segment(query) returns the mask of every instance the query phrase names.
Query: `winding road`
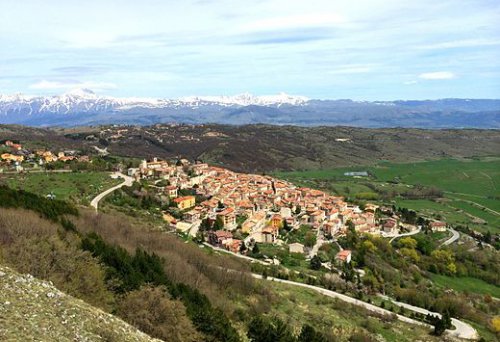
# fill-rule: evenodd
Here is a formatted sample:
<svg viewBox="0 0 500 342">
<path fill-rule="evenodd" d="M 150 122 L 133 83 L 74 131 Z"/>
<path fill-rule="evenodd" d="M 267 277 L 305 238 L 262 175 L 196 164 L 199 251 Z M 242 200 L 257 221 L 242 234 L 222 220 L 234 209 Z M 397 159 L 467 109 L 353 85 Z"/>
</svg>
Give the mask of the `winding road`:
<svg viewBox="0 0 500 342">
<path fill-rule="evenodd" d="M 446 246 L 451 244 L 458 240 L 460 236 L 459 232 L 458 232 L 452 228 L 448 228 L 448 229 L 453 235 L 447 240 L 440 245 L 442 246 Z"/>
<path fill-rule="evenodd" d="M 453 336 L 458 337 L 464 339 L 474 340 L 479 339 L 477 331 L 470 325 L 455 318 L 451 318 L 452 325 L 455 327 L 455 330 L 447 330 L 447 333 Z M 390 301 L 394 304 L 400 307 L 419 313 L 426 315 L 428 314 L 436 316 L 441 317 L 441 314 L 429 311 L 425 309 L 405 303 L 399 302 L 392 299 L 388 297 L 383 295 L 378 296 L 382 298 Z"/>
<path fill-rule="evenodd" d="M 133 182 L 134 182 L 134 178 L 128 176 L 122 173 L 118 172 L 111 174 L 111 177 L 116 178 L 123 178 L 124 182 L 120 183 L 120 184 L 108 189 L 104 191 L 98 195 L 91 201 L 90 205 L 97 211 L 99 202 L 105 197 L 114 191 L 124 186 L 132 186 Z"/>
<path fill-rule="evenodd" d="M 389 243 L 391 243 L 396 239 L 400 237 L 410 236 L 415 235 L 421 232 L 421 227 L 418 227 L 416 230 L 406 233 L 399 234 L 394 236 L 390 239 Z"/>
<path fill-rule="evenodd" d="M 246 260 L 251 262 L 252 263 L 257 263 L 268 266 L 270 265 L 270 263 L 257 259 L 250 257 L 237 253 L 232 252 L 222 248 L 216 247 L 204 241 L 203 245 L 212 249 L 223 253 L 230 254 L 238 258 Z"/>
<path fill-rule="evenodd" d="M 379 314 L 389 315 L 393 315 L 396 313 L 337 292 L 325 289 L 321 287 L 272 277 L 264 277 L 259 274 L 251 273 L 253 278 L 277 282 L 310 289 L 329 297 L 338 299 L 351 304 L 365 308 L 365 309 Z M 476 330 L 469 324 L 454 318 L 452 318 L 452 325 L 456 328 L 452 330 L 445 331 L 450 335 L 460 338 L 470 340 L 476 340 L 480 338 Z M 393 304 L 415 312 L 420 313 L 425 315 L 429 314 L 439 316 L 440 314 L 429 311 L 425 309 L 396 301 L 386 296 L 378 295 L 387 300 L 390 300 Z M 268 263 L 246 256 L 228 251 L 224 249 L 215 247 L 205 242 L 204 245 L 218 251 L 230 254 L 242 259 L 245 259 L 252 262 L 257 262 L 265 265 L 269 265 Z M 396 314 L 397 318 L 403 322 L 424 326 L 431 328 L 431 326 L 427 324 L 411 318 L 402 315 Z M 225 269 L 229 271 L 233 271 L 235 270 Z"/>
<path fill-rule="evenodd" d="M 262 275 L 252 273 L 253 278 L 263 279 L 300 287 L 308 288 L 328 297 L 335 298 L 354 305 L 362 307 L 369 311 L 384 315 L 396 315 L 398 319 L 403 322 L 429 327 L 432 327 L 430 325 L 393 312 L 348 296 L 340 293 L 315 286 L 296 282 L 277 278 L 269 277 L 264 278 Z M 463 339 L 472 340 L 477 340 L 479 337 L 477 332 L 473 327 L 466 323 L 452 317 L 452 325 L 456 328 L 453 330 L 446 330 L 447 334 Z M 395 305 L 416 312 L 426 315 L 428 314 L 437 316 L 441 316 L 440 314 L 429 311 L 425 309 L 396 301 L 386 296 L 379 296 L 390 301 Z"/>
</svg>

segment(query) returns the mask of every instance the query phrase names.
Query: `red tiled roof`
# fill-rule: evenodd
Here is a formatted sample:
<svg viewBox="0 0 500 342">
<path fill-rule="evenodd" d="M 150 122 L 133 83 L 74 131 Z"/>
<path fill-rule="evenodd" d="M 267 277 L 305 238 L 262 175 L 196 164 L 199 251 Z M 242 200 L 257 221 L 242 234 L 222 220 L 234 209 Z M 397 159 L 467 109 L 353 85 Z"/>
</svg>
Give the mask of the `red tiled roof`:
<svg viewBox="0 0 500 342">
<path fill-rule="evenodd" d="M 179 197 L 174 199 L 174 202 L 179 203 L 186 200 L 190 200 L 196 198 L 193 196 L 185 196 L 183 197 Z"/>
</svg>

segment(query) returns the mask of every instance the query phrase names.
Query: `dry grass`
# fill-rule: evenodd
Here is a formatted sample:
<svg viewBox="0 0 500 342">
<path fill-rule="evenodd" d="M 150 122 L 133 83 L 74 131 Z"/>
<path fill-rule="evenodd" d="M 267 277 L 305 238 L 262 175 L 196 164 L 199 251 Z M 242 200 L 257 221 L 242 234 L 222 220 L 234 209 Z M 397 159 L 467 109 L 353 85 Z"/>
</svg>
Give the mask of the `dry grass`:
<svg viewBox="0 0 500 342">
<path fill-rule="evenodd" d="M 0 341 L 109 341 L 139 342 L 144 341 L 157 341 L 134 328 L 116 317 L 97 309 L 82 301 L 65 294 L 54 287 L 52 283 L 39 280 L 29 275 L 22 275 L 5 266 L 0 266 Z"/>
</svg>

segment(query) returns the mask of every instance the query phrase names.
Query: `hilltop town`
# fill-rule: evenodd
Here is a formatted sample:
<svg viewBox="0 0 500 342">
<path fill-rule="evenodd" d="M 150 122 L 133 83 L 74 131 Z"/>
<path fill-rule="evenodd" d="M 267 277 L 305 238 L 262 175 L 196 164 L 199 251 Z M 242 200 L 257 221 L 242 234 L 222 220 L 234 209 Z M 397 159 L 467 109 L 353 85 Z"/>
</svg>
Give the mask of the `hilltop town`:
<svg viewBox="0 0 500 342">
<path fill-rule="evenodd" d="M 334 196 L 318 190 L 296 186 L 292 183 L 264 175 L 240 173 L 202 163 L 191 163 L 184 158 L 172 163 L 155 158 L 150 161 L 143 160 L 138 168 L 128 168 L 127 173 L 137 181 L 150 180 L 156 184 L 155 190 L 170 199 L 171 204 L 167 210 L 163 211 L 163 217 L 169 228 L 180 233 L 200 238 L 217 247 L 226 249 L 234 253 L 247 253 L 257 244 L 285 244 L 283 237 L 290 232 L 301 230 L 306 231 L 302 241 L 294 241 L 288 245 L 289 252 L 304 254 L 309 258 L 314 257 L 321 245 L 335 242 L 336 238 L 346 235 L 349 229 L 361 234 L 369 234 L 386 237 L 392 237 L 416 234 L 422 228 L 414 224 L 408 224 L 394 209 L 369 203 L 362 206 L 347 203 L 343 197 Z M 428 223 L 431 231 L 445 231 L 447 227 L 445 222 L 434 221 Z M 336 259 L 346 260 L 350 258 L 350 251 L 339 251 Z M 178 191 L 191 191 L 191 195 L 180 195 Z"/>
<path fill-rule="evenodd" d="M 193 163 L 186 159 L 167 161 L 154 157 L 150 161 L 144 160 L 138 166 L 125 169 L 120 165 L 115 166 L 119 170 L 125 172 L 137 182 L 150 182 L 155 196 L 168 197 L 169 206 L 162 213 L 167 229 L 199 239 L 234 253 L 246 254 L 254 249 L 256 244 L 272 244 L 283 246 L 287 243 L 283 237 L 290 232 L 301 230 L 304 236 L 289 243 L 287 247 L 290 253 L 304 254 L 308 260 L 314 257 L 323 244 L 334 243 L 338 237 L 345 236 L 349 229 L 361 234 L 365 233 L 385 237 L 412 235 L 419 232 L 421 227 L 414 223 L 410 224 L 393 208 L 367 203 L 361 206 L 346 202 L 344 198 L 306 187 L 299 187 L 289 182 L 265 175 L 241 173 L 199 162 Z M 1 164 L 14 172 L 34 171 L 51 168 L 58 162 L 58 166 L 68 170 L 68 163 L 92 163 L 91 157 L 73 149 L 54 152 L 47 149 L 29 150 L 17 141 L 5 140 L 2 145 Z M 430 230 L 440 232 L 447 230 L 446 223 L 438 221 L 427 222 Z M 335 258 L 342 261 L 350 260 L 350 250 L 340 250 Z M 277 259 L 270 258 L 269 262 L 280 263 Z M 95 150 L 102 155 L 104 150 Z"/>
<path fill-rule="evenodd" d="M 312 286 L 317 291 L 329 290 L 330 295 L 371 311 L 390 314 L 396 309 L 400 320 L 434 325 L 437 335 L 452 325 L 445 319 L 435 319 L 434 313 L 449 310 L 424 304 L 435 297 L 440 305 L 461 311 L 460 317 L 475 304 L 464 306 L 462 297 L 448 301 L 449 290 L 442 288 L 435 276 L 451 279 L 456 275 L 475 275 L 479 268 L 484 270 L 479 281 L 494 282 L 497 235 L 465 229 L 448 220 L 450 216 L 433 215 L 397 205 L 397 201 L 342 196 L 339 192 L 315 189 L 315 182 L 285 180 L 279 176 L 237 171 L 195 159 L 178 156 L 170 158 L 135 158 L 113 155 L 104 147 L 91 146 L 69 149 L 12 139 L 0 141 L 0 180 L 5 198 L 16 206 L 32 205 L 31 201 L 40 202 L 40 208 L 76 206 L 70 213 L 81 211 L 89 222 L 106 217 L 108 228 L 101 230 L 113 238 L 119 236 L 127 241 L 119 221 L 136 222 L 138 226 L 132 230 L 140 238 L 154 232 L 159 239 L 174 239 L 179 251 L 199 252 L 210 259 L 214 254 L 245 263 L 255 278 L 289 282 L 295 286 Z M 434 189 L 392 184 L 418 195 L 443 195 Z M 466 324 L 452 334 L 475 338 L 476 331 Z M 346 170 L 345 177 L 371 177 L 368 172 Z M 61 218 L 62 228 L 73 232 L 76 226 Z M 468 298 L 477 304 L 484 299 L 479 293 Z M 133 249 L 142 242 L 137 241 L 128 247 Z M 24 203 L 18 201 L 24 196 L 31 197 Z M 480 260 L 481 268 L 470 260 Z M 415 296 L 417 288 L 424 294 Z M 406 304 L 416 305 L 407 310 Z"/>
</svg>

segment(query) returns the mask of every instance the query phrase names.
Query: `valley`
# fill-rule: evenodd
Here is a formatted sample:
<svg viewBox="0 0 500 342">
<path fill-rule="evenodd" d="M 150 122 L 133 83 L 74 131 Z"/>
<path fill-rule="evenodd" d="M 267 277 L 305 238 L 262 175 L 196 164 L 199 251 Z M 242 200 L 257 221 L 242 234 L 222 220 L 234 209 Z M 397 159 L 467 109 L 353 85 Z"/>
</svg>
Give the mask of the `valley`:
<svg viewBox="0 0 500 342">
<path fill-rule="evenodd" d="M 389 162 L 307 171 L 277 171 L 273 176 L 241 172 L 185 158 L 140 160 L 140 151 L 134 157 L 113 154 L 113 144 L 106 144 L 107 155 L 89 145 L 65 145 L 67 137 L 59 132 L 38 130 L 33 140 L 12 139 L 4 142 L 3 150 L 13 160 L 23 155 L 22 163 L 5 161 L 0 175 L 2 206 L 34 210 L 54 221 L 43 240 L 62 228 L 65 232 L 59 238 L 79 241 L 71 248 L 81 248 L 106 265 L 100 296 L 110 296 L 103 309 L 121 310 L 117 303 L 126 294 L 142 300 L 159 294 L 142 287 L 147 283 L 168 288 L 171 295 L 182 302 L 186 312 L 185 327 L 193 338 L 199 334 L 230 340 L 253 333 L 254 326 L 272 330 L 282 326 L 292 338 L 299 338 L 308 324 L 325 341 L 342 341 L 379 335 L 388 341 L 413 340 L 423 333 L 430 342 L 436 338 L 430 332 L 447 321 L 420 314 L 420 309 L 452 316 L 445 338 L 475 339 L 478 334 L 487 340 L 493 338 L 498 284 L 498 243 L 497 206 L 498 158 L 492 156 L 399 163 Z M 42 273 L 24 265 L 12 243 L 25 243 L 12 234 L 3 245 L 4 259 L 8 266 L 54 281 L 70 294 L 94 302 L 93 294 L 69 286 L 55 273 Z M 217 331 L 210 331 L 194 317 L 189 296 L 176 292 L 181 283 L 199 289 L 208 299 L 206 310 L 222 310 L 227 317 L 215 324 Z M 128 311 L 121 311 L 120 316 L 154 337 L 162 338 L 162 332 L 140 324 Z M 8 232 L 18 215 L 28 216 L 12 209 L 0 209 Z M 135 270 L 135 258 L 151 258 L 152 273 Z M 64 150 L 42 148 L 50 135 L 63 142 Z M 28 253 L 43 253 L 42 245 L 33 239 L 34 249 Z M 329 306 L 328 322 L 318 316 Z M 296 304 L 291 307 L 278 304 L 277 298 Z M 335 300 L 323 298 L 327 290 L 334 294 Z M 303 285 L 319 292 L 302 292 Z M 121 171 L 126 181 L 117 178 L 116 171 Z M 121 275 L 116 267 L 131 269 Z M 450 239 L 454 230 L 458 231 L 458 239 Z M 207 281 L 195 275 L 201 271 Z M 410 305 L 420 308 L 414 312 Z"/>
<path fill-rule="evenodd" d="M 500 1 L 485 0 L 313 1 L 256 0 L 124 1 L 2 0 L 0 6 L 0 342 L 500 342 L 500 66 Z"/>
</svg>

